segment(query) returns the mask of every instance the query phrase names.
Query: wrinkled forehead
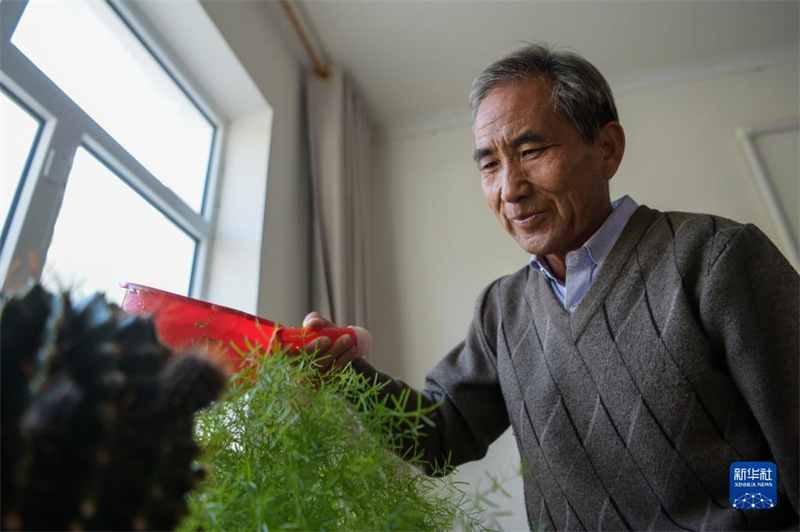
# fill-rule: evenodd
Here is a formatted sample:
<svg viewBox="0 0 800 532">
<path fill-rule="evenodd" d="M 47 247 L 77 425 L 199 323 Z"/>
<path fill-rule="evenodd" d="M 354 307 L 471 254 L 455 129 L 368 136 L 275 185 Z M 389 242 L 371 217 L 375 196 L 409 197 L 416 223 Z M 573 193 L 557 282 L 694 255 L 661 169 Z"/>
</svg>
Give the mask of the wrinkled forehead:
<svg viewBox="0 0 800 532">
<path fill-rule="evenodd" d="M 478 113 L 486 100 L 499 91 L 506 93 L 511 93 L 523 95 L 531 91 L 539 92 L 543 93 L 548 101 L 553 102 L 552 84 L 550 80 L 543 75 L 533 73 L 528 76 L 498 82 L 480 96 L 480 99 L 472 103 L 471 113 L 472 123 L 474 124 Z"/>
<path fill-rule="evenodd" d="M 540 119 L 552 118 L 555 113 L 552 102 L 551 84 L 538 80 L 523 80 L 498 86 L 487 93 L 478 105 L 473 118 L 472 131 L 475 139 L 500 133 L 507 130 L 522 127 L 521 123 L 536 122 Z"/>
</svg>

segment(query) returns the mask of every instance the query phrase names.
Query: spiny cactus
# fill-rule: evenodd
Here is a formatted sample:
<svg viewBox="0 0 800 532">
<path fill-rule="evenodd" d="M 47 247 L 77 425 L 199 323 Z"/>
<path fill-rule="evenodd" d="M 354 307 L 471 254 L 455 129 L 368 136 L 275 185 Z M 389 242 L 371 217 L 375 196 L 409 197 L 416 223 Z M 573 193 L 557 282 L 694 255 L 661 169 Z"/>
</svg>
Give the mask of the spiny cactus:
<svg viewBox="0 0 800 532">
<path fill-rule="evenodd" d="M 194 413 L 218 397 L 228 380 L 224 372 L 203 353 L 174 354 L 159 342 L 150 319 L 127 315 L 99 295 L 73 305 L 68 294 L 52 294 L 37 284 L 18 296 L 3 298 L 0 314 L 0 385 L 2 416 L 1 430 L 2 519 L 0 525 L 3 529 L 55 530 L 76 529 L 139 530 L 175 528 L 187 511 L 184 497 L 204 474 L 193 463 L 200 450 L 193 438 Z"/>
</svg>

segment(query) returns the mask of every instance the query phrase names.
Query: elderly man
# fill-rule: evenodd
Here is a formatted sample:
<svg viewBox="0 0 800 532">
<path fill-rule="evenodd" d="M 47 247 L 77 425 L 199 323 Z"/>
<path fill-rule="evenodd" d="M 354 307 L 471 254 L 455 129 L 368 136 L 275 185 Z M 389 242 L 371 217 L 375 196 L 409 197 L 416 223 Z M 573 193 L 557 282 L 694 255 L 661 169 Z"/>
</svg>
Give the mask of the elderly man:
<svg viewBox="0 0 800 532">
<path fill-rule="evenodd" d="M 529 265 L 490 284 L 480 295 L 467 337 L 429 372 L 421 398 L 437 405 L 435 423 L 420 444 L 432 464 L 449 457 L 453 466 L 483 457 L 489 445 L 512 425 L 522 460 L 526 506 L 530 528 L 639 530 L 646 529 L 759 529 L 798 526 L 798 275 L 767 238 L 755 227 L 708 215 L 658 211 L 636 203 L 628 196 L 611 203 L 608 184 L 623 158 L 625 139 L 610 88 L 600 73 L 579 55 L 531 44 L 489 66 L 474 82 L 471 100 L 476 161 L 484 195 L 503 227 L 532 258 Z M 777 463 L 778 502 L 771 510 L 739 510 L 729 503 L 729 469 L 742 460 Z M 359 371 L 390 381 L 389 390 L 398 394 L 406 385 L 370 367 L 343 338 L 318 345 L 335 364 L 353 363 Z M 306 318 L 306 326 L 320 329 L 331 324 L 315 312 Z"/>
</svg>

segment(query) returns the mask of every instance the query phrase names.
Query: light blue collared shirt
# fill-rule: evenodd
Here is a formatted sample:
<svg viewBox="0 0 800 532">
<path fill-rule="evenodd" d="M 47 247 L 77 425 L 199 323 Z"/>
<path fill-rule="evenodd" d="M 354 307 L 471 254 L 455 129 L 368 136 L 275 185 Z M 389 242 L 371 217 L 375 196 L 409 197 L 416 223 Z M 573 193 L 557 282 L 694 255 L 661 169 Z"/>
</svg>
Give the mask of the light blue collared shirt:
<svg viewBox="0 0 800 532">
<path fill-rule="evenodd" d="M 532 267 L 542 273 L 546 278 L 553 292 L 565 308 L 571 313 L 575 311 L 594 278 L 597 271 L 601 266 L 619 237 L 630 218 L 638 207 L 637 203 L 626 195 L 612 203 L 613 211 L 593 236 L 580 248 L 568 253 L 566 257 L 566 285 L 559 282 L 552 274 L 546 260 L 540 262 L 536 255 L 532 255 L 530 263 Z"/>
</svg>

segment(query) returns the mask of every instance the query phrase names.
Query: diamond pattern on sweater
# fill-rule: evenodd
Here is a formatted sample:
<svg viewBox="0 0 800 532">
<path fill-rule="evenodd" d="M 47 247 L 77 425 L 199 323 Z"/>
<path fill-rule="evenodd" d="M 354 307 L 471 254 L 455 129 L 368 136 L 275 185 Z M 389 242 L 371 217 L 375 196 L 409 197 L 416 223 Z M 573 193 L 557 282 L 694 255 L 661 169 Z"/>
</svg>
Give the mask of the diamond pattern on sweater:
<svg viewBox="0 0 800 532">
<path fill-rule="evenodd" d="M 768 510 L 749 517 L 727 506 L 727 468 L 740 457 L 772 457 L 787 468 L 788 493 L 796 495 L 797 431 L 797 402 L 790 392 L 797 382 L 797 321 L 779 317 L 774 304 L 756 297 L 753 286 L 781 303 L 781 315 L 797 316 L 797 300 L 783 294 L 774 279 L 741 279 L 729 272 L 742 272 L 741 267 L 772 265 L 781 284 L 797 288 L 797 276 L 756 229 L 718 218 L 676 213 L 665 214 L 642 207 L 633 216 L 575 313 L 565 311 L 538 273 L 527 267 L 492 284 L 482 295 L 466 342 L 455 349 L 430 373 L 426 387 L 436 399 L 444 398 L 442 410 L 448 422 L 426 445 L 431 457 L 452 449 L 460 462 L 479 458 L 508 422 L 512 422 L 523 462 L 526 507 L 532 528 L 538 523 L 557 529 L 711 529 L 772 528 L 797 523 L 796 508 L 785 504 L 783 515 Z M 751 301 L 757 301 L 766 321 L 748 309 Z M 781 385 L 765 390 L 760 379 L 766 376 Z M 504 404 L 509 417 L 500 418 Z M 773 398 L 762 403 L 766 391 Z M 734 356 L 738 367 L 728 364 Z"/>
</svg>

